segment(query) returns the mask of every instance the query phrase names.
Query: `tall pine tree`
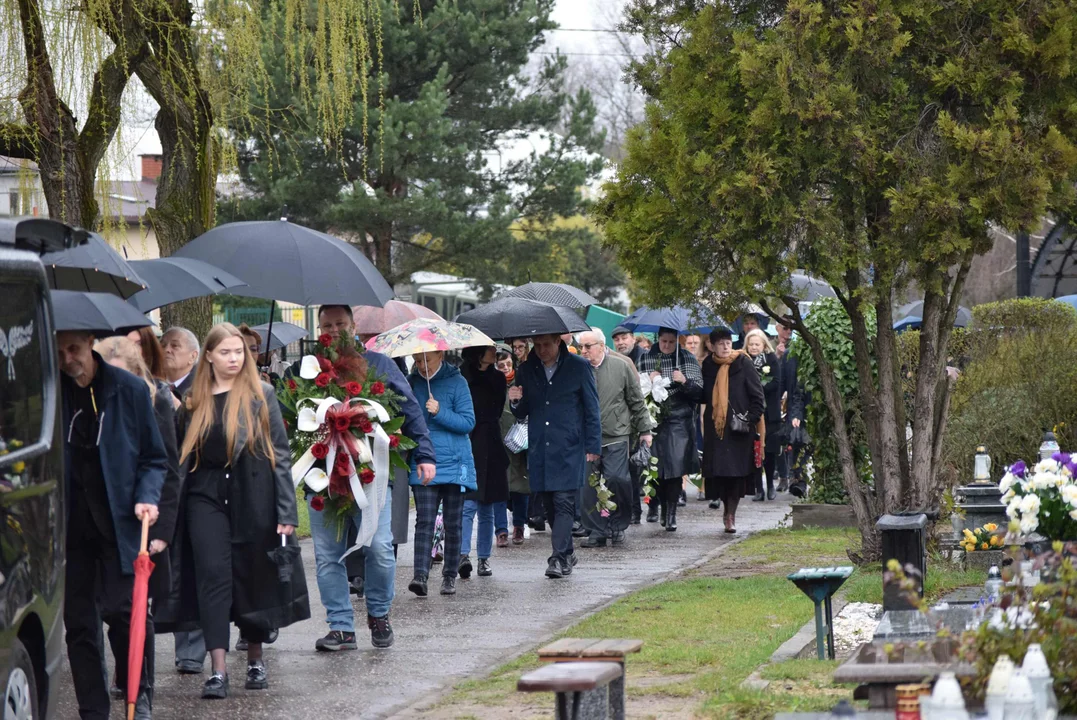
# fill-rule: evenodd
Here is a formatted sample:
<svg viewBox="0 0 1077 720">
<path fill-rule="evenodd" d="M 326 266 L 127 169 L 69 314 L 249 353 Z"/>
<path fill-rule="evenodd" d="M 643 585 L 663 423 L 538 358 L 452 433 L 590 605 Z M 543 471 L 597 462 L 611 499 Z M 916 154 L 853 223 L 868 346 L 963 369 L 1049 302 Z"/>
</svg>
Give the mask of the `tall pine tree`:
<svg viewBox="0 0 1077 720">
<path fill-rule="evenodd" d="M 569 95 L 564 88 L 565 58 L 547 55 L 537 72 L 527 73 L 529 58 L 542 46 L 544 33 L 556 26 L 549 18 L 554 0 L 375 0 L 382 12 L 382 56 L 360 70 L 366 82 L 344 91 L 353 92 L 356 119 L 334 144 L 317 133 L 318 117 L 299 111 L 293 83 L 287 83 L 289 59 L 284 52 L 265 54 L 280 57 L 271 85 L 262 91 L 273 131 L 251 136 L 250 131 L 236 133 L 241 179 L 252 195 L 222 205 L 219 221 L 276 217 L 285 205 L 291 220 L 343 236 L 360 246 L 390 282 L 398 282 L 417 269 L 434 269 L 471 277 L 487 289 L 494 283 L 545 279 L 575 282 L 606 298 L 623 279 L 589 226 L 566 227 L 559 219 L 575 216 L 587 207 L 579 190 L 601 171 L 603 135 L 594 128 L 596 109 L 587 91 Z M 506 153 L 530 138 L 534 153 Z M 584 268 L 552 260 L 556 257 L 584 258 Z"/>
</svg>

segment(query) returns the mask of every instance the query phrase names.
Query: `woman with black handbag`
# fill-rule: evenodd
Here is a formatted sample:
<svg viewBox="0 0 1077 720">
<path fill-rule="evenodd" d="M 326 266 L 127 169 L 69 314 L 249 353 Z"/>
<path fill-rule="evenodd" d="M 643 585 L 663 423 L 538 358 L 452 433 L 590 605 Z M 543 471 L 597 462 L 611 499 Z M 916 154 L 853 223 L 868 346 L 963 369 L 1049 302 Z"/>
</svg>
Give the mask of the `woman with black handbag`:
<svg viewBox="0 0 1077 720">
<path fill-rule="evenodd" d="M 725 532 L 735 534 L 735 515 L 741 498 L 753 492 L 757 469 L 755 447 L 756 439 L 765 443 L 764 396 L 763 387 L 751 359 L 745 352 L 732 350 L 732 333 L 723 327 L 710 333 L 712 353 L 702 364 L 704 410 L 704 445 L 702 465 L 707 500 L 719 500 L 723 503 Z"/>
</svg>

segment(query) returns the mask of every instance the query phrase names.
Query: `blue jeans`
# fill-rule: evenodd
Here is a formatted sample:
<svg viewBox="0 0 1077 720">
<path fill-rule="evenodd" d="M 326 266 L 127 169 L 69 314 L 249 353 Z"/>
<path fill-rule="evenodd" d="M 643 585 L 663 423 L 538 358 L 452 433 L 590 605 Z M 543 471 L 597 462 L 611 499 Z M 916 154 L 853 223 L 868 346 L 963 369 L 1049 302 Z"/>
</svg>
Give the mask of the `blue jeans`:
<svg viewBox="0 0 1077 720">
<path fill-rule="evenodd" d="M 343 532 L 338 540 L 336 527 L 325 527 L 322 513 L 308 506 L 312 538 L 314 543 L 319 593 L 326 612 L 330 631 L 355 632 L 354 613 L 351 602 L 347 571 L 340 559 L 346 550 L 347 531 Z M 378 519 L 378 527 L 370 547 L 366 549 L 364 594 L 368 614 L 375 617 L 384 617 L 389 613 L 394 596 L 396 560 L 392 545 L 393 538 L 391 529 L 392 497 L 390 492 Z M 351 519 L 357 528 L 361 517 L 361 510 Z"/>
<path fill-rule="evenodd" d="M 497 502 L 492 504 L 493 508 L 495 529 L 494 529 L 495 535 L 507 534 L 508 530 L 507 516 L 508 512 L 508 507 L 506 502 Z"/>
<path fill-rule="evenodd" d="M 528 518 L 528 507 L 530 495 L 521 493 L 510 492 L 510 504 L 512 515 L 512 526 L 521 528 L 526 525 Z"/>
<path fill-rule="evenodd" d="M 460 554 L 465 555 L 470 554 L 473 524 L 476 513 L 478 514 L 477 556 L 481 559 L 488 559 L 492 552 L 494 533 L 495 508 L 498 504 L 484 504 L 474 500 L 465 500 L 463 509 Z"/>
</svg>

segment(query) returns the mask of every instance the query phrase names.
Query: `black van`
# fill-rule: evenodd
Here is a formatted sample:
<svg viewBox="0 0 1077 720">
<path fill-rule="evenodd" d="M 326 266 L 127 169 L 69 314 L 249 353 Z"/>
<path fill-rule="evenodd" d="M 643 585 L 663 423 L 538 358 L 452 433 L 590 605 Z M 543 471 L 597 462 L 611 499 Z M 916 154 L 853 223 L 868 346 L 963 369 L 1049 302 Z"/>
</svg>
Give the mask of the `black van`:
<svg viewBox="0 0 1077 720">
<path fill-rule="evenodd" d="M 69 226 L 48 219 L 0 219 L 0 674 L 0 691 L 4 700 L 0 718 L 49 718 L 55 716 L 56 680 L 64 652 L 62 615 L 64 587 L 66 513 L 59 380 L 49 288 L 39 254 L 63 249 L 77 243 Z"/>
</svg>

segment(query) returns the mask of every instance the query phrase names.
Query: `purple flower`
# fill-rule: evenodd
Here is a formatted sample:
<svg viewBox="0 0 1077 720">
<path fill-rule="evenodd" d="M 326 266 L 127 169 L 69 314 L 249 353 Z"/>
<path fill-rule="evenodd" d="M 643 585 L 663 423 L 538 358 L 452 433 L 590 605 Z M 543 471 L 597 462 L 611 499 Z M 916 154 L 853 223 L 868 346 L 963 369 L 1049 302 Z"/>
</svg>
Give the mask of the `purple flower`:
<svg viewBox="0 0 1077 720">
<path fill-rule="evenodd" d="M 1010 471 L 1016 478 L 1024 479 L 1027 473 L 1027 465 L 1023 460 L 1019 460 L 1011 466 Z"/>
<path fill-rule="evenodd" d="M 1061 465 L 1065 465 L 1070 462 L 1070 454 L 1059 451 L 1052 455 L 1052 460 L 1053 460 Z"/>
<path fill-rule="evenodd" d="M 1064 467 L 1069 470 L 1071 477 L 1077 477 L 1077 459 L 1071 458 L 1069 461 L 1065 463 Z"/>
</svg>

